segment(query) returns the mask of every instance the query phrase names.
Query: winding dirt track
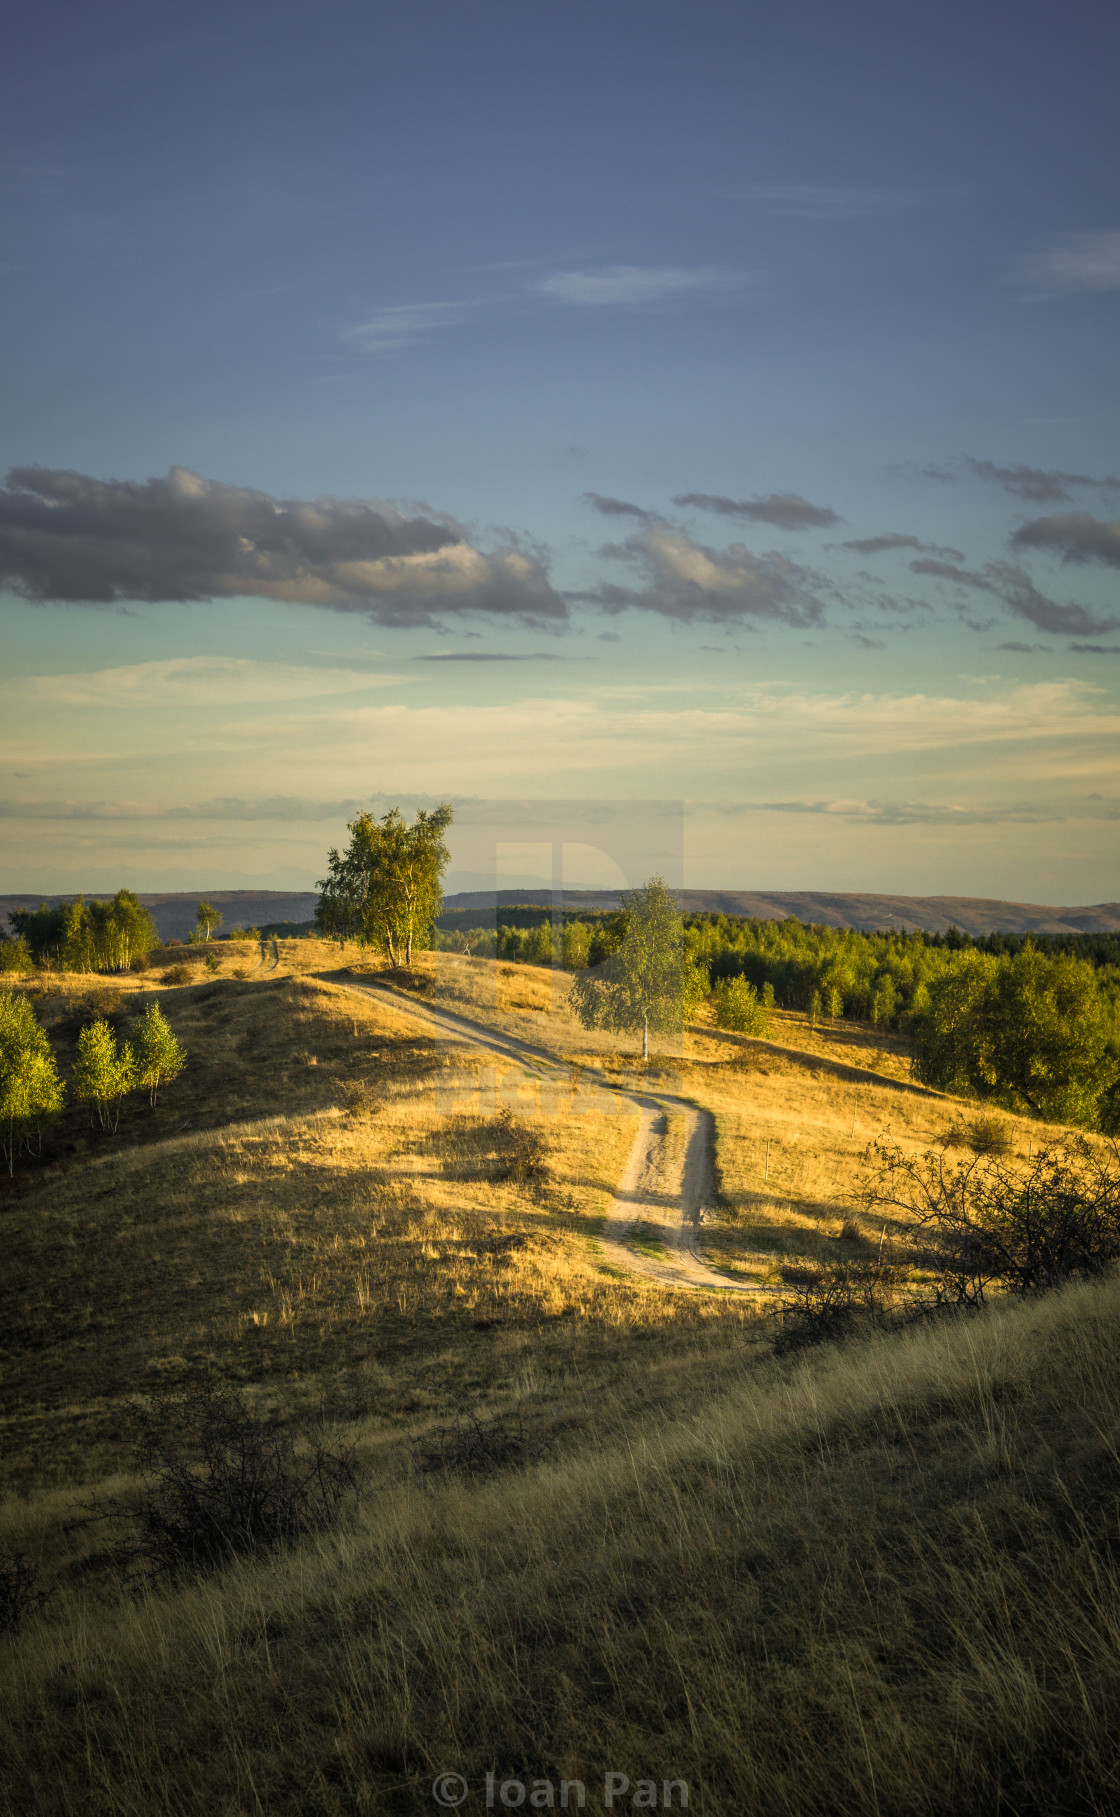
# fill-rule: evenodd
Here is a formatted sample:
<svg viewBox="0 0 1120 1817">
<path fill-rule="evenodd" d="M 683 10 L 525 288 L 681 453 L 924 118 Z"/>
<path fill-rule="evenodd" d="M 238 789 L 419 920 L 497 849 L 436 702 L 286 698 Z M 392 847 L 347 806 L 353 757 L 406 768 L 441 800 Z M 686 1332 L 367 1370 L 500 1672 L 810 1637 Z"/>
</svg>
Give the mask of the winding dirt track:
<svg viewBox="0 0 1120 1817">
<path fill-rule="evenodd" d="M 709 1112 L 674 1096 L 603 1086 L 603 1092 L 639 1111 L 639 1128 L 607 1213 L 606 1227 L 599 1241 L 603 1260 L 611 1266 L 669 1286 L 753 1294 L 766 1291 L 724 1275 L 703 1260 L 696 1244 L 697 1216 L 712 1194 L 713 1121 Z M 528 1066 L 536 1076 L 566 1082 L 571 1068 L 544 1048 L 439 1007 L 420 1003 L 387 985 L 371 980 L 368 984 L 338 971 L 318 975 L 338 987 L 391 1000 L 394 1009 L 448 1036 Z M 640 1249 L 633 1245 L 640 1232 Z"/>
</svg>

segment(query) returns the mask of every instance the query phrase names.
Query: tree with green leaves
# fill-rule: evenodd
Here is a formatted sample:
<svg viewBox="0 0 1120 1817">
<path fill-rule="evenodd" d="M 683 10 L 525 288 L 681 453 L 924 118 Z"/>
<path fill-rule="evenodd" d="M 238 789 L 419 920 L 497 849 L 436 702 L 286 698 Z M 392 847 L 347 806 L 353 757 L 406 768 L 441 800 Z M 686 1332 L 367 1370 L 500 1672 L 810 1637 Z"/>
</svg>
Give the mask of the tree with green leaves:
<svg viewBox="0 0 1120 1817">
<path fill-rule="evenodd" d="M 98 1020 L 82 1029 L 78 1035 L 77 1055 L 71 1075 L 72 1089 L 76 1101 L 91 1104 L 103 1131 L 116 1133 L 123 1096 L 136 1085 L 136 1065 L 131 1046 L 126 1042 L 118 1053 L 116 1036 L 107 1020 Z"/>
<path fill-rule="evenodd" d="M 599 967 L 576 974 L 569 1000 L 581 1025 L 619 1032 L 642 1030 L 642 1060 L 648 1059 L 650 1030 L 663 1035 L 679 1034 L 708 987 L 707 975 L 686 956 L 684 926 L 675 899 L 661 878 L 655 876 L 639 889 L 623 896 L 623 912 L 628 916 L 625 936 L 615 952 Z"/>
<path fill-rule="evenodd" d="M 9 991 L 0 992 L 0 1148 L 12 1174 L 19 1149 L 37 1131 L 41 1139 L 42 1123 L 57 1113 L 61 1105 L 63 1091 L 48 1038 L 26 996 Z"/>
<path fill-rule="evenodd" d="M 159 1086 L 171 1083 L 183 1070 L 187 1056 L 157 1003 L 152 1003 L 132 1026 L 132 1044 L 137 1084 L 148 1090 L 151 1109 L 156 1109 Z"/>
<path fill-rule="evenodd" d="M 214 931 L 223 921 L 223 912 L 202 899 L 198 904 L 196 914 L 196 923 L 188 938 L 193 942 L 209 942 Z"/>
<path fill-rule="evenodd" d="M 332 849 L 328 855 L 328 876 L 317 883 L 320 895 L 314 919 L 322 934 L 341 941 L 351 939 L 385 953 L 393 967 L 411 965 L 413 947 L 424 939 L 442 906 L 441 878 L 450 856 L 443 838 L 453 819 L 453 808 L 446 802 L 429 811 L 420 808 L 411 826 L 395 807 L 379 820 L 365 812 L 347 826 L 352 838 L 344 854 Z"/>
<path fill-rule="evenodd" d="M 746 978 L 741 976 L 718 983 L 714 993 L 715 1024 L 720 1028 L 768 1039 L 772 1032 L 767 1006 Z"/>
<path fill-rule="evenodd" d="M 50 907 L 45 902 L 36 911 L 18 911 L 10 917 L 16 932 L 26 943 L 32 957 L 38 964 L 56 964 L 68 971 L 126 971 L 134 959 L 159 944 L 159 935 L 152 916 L 132 890 L 120 889 L 111 901 L 77 899 Z"/>
<path fill-rule="evenodd" d="M 917 1030 L 915 1068 L 922 1081 L 952 1091 L 979 1096 L 1046 1119 L 1093 1128 L 1118 1073 L 1116 1018 L 1088 963 L 1069 954 L 1046 955 L 1028 943 L 1012 955 L 965 954 L 955 968 L 929 986 L 929 1007 Z"/>
</svg>

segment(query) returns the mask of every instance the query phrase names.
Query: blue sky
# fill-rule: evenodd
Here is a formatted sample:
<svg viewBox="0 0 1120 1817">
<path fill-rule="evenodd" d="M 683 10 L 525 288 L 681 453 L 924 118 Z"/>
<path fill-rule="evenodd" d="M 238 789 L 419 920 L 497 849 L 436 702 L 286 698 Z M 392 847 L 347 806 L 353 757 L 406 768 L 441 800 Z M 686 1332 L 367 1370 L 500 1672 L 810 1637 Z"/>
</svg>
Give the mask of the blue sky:
<svg viewBox="0 0 1120 1817">
<path fill-rule="evenodd" d="M 1115 899 L 1120 818 L 1120 450 L 1117 424 L 1120 215 L 1114 92 L 1120 25 L 1104 5 L 519 5 L 439 2 L 396 9 L 354 5 L 39 6 L 17 22 L 0 75 L 1 456 L 0 888 L 309 886 L 356 805 L 452 798 L 462 804 L 454 867 L 463 879 L 494 862 L 485 800 L 683 798 L 689 884 L 1007 895 L 1051 903 Z M 570 882 L 614 881 L 612 862 L 573 851 Z M 504 881 L 540 867 L 510 850 Z"/>
</svg>

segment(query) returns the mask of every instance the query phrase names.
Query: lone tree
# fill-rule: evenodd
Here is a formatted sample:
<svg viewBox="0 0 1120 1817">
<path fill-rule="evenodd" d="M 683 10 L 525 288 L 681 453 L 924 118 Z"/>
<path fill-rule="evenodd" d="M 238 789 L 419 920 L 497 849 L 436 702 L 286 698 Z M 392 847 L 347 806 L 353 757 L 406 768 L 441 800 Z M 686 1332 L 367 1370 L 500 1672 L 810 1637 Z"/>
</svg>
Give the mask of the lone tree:
<svg viewBox="0 0 1120 1817">
<path fill-rule="evenodd" d="M 107 1021 L 98 1020 L 82 1029 L 78 1035 L 77 1054 L 71 1077 L 74 1096 L 78 1102 L 89 1103 L 95 1111 L 102 1129 L 111 1133 L 118 1127 L 121 1099 L 136 1083 L 135 1059 L 130 1045 L 126 1042 L 118 1054 L 115 1034 Z"/>
<path fill-rule="evenodd" d="M 8 991 L 0 994 L 0 1146 L 11 1175 L 20 1146 L 39 1130 L 43 1121 L 59 1111 L 63 1092 L 49 1040 L 26 997 Z"/>
<path fill-rule="evenodd" d="M 196 941 L 209 941 L 213 932 L 221 923 L 223 919 L 222 911 L 205 901 L 199 901 L 196 913 L 196 924 L 191 936 Z"/>
<path fill-rule="evenodd" d="M 450 857 L 443 838 L 454 817 L 451 805 L 444 803 L 430 811 L 421 809 L 410 827 L 396 807 L 378 820 L 366 812 L 347 825 L 352 839 L 343 855 L 333 848 L 328 854 L 328 876 L 317 884 L 320 894 L 315 917 L 317 927 L 327 936 L 341 940 L 351 939 L 386 953 L 393 968 L 411 964 L 413 946 L 423 939 L 442 906 L 441 877 Z"/>
<path fill-rule="evenodd" d="M 596 970 L 578 973 L 569 996 L 574 1011 L 584 1028 L 598 1027 L 615 1032 L 642 1030 L 642 1059 L 648 1059 L 649 1032 L 678 1035 L 707 988 L 707 978 L 686 955 L 683 923 L 674 898 L 660 877 L 654 877 L 638 890 L 622 896 L 628 920 L 627 932 L 619 948 Z"/>
<path fill-rule="evenodd" d="M 132 1035 L 136 1082 L 148 1090 L 151 1108 L 155 1110 L 159 1087 L 174 1080 L 183 1069 L 187 1056 L 158 1005 L 153 1002 L 133 1026 Z"/>
</svg>

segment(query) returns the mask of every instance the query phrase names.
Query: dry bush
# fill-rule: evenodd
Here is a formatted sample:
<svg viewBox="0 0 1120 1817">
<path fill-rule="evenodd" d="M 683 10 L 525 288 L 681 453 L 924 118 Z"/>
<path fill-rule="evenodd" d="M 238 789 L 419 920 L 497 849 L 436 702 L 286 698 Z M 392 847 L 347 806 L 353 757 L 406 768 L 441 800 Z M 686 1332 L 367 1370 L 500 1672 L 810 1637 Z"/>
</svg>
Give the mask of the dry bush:
<svg viewBox="0 0 1120 1817">
<path fill-rule="evenodd" d="M 116 1512 L 138 1530 L 117 1548 L 118 1560 L 128 1572 L 153 1577 L 218 1565 L 237 1553 L 265 1548 L 331 1527 L 360 1493 L 361 1474 L 352 1449 L 331 1449 L 320 1430 L 308 1434 L 300 1447 L 289 1433 L 268 1426 L 253 1416 L 239 1392 L 205 1383 L 193 1388 L 177 1403 L 165 1398 L 144 1410 L 136 1457 L 144 1484 L 136 1502 Z"/>
<path fill-rule="evenodd" d="M 164 985 L 177 987 L 189 983 L 191 979 L 191 968 L 182 963 L 176 963 L 163 972 L 160 982 Z"/>
<path fill-rule="evenodd" d="M 525 1464 L 530 1458 L 520 1416 L 495 1415 L 485 1418 L 473 1413 L 458 1415 L 450 1424 L 440 1425 L 412 1441 L 416 1467 L 424 1474 L 452 1472 L 472 1477 L 487 1476 L 501 1469 Z"/>
<path fill-rule="evenodd" d="M 800 1271 L 802 1278 L 795 1292 L 777 1308 L 779 1326 L 774 1342 L 775 1353 L 782 1355 L 816 1344 L 838 1340 L 886 1323 L 897 1307 L 904 1273 L 892 1261 L 874 1260 L 841 1260 Z"/>
</svg>

